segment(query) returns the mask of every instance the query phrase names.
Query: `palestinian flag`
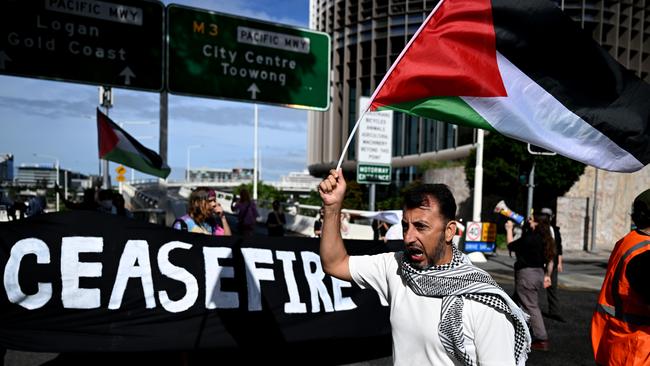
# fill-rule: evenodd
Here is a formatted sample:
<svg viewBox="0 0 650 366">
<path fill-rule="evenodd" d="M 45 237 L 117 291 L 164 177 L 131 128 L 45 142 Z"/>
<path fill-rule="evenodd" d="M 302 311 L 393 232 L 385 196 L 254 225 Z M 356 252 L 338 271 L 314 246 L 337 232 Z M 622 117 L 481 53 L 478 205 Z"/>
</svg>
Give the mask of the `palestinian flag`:
<svg viewBox="0 0 650 366">
<path fill-rule="evenodd" d="M 650 86 L 619 64 L 553 2 L 544 0 L 441 0 L 399 56 L 372 96 L 370 110 L 388 108 L 419 116 L 498 132 L 509 137 L 539 146 L 601 169 L 626 172 L 639 170 L 650 162 Z"/>
<path fill-rule="evenodd" d="M 166 178 L 170 173 L 170 168 L 164 163 L 159 155 L 141 144 L 116 124 L 106 115 L 97 108 L 97 117 L 99 156 L 100 158 L 122 164 L 142 172 L 162 178 Z"/>
</svg>

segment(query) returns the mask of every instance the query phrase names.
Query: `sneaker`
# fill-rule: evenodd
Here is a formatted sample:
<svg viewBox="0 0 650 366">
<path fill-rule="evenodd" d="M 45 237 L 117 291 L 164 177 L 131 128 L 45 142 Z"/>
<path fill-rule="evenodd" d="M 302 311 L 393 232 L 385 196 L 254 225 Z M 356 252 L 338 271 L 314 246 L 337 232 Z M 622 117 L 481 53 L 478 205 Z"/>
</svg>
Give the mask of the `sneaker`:
<svg viewBox="0 0 650 366">
<path fill-rule="evenodd" d="M 550 345 L 548 340 L 536 340 L 532 342 L 531 347 L 532 350 L 545 351 L 549 351 L 550 349 Z"/>
</svg>

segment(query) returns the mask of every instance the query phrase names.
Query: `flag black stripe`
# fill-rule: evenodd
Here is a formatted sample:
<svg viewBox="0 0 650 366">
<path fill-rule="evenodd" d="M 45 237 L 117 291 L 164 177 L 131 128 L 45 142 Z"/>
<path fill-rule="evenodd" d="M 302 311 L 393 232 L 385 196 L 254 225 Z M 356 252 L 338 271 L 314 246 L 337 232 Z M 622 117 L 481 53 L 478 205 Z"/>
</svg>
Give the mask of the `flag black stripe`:
<svg viewBox="0 0 650 366">
<path fill-rule="evenodd" d="M 644 165 L 650 163 L 650 86 L 617 62 L 553 2 L 546 0 L 492 0 L 497 50 L 562 104 L 639 160 Z"/>
</svg>

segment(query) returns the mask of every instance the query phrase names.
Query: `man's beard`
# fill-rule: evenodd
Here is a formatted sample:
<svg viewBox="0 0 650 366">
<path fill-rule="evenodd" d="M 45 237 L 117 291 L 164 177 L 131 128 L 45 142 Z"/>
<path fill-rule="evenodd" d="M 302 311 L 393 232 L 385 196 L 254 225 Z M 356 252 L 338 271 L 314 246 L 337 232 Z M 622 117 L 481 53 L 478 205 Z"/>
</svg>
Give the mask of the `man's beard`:
<svg viewBox="0 0 650 366">
<path fill-rule="evenodd" d="M 434 248 L 430 256 L 426 252 L 427 258 L 427 264 L 425 268 L 421 267 L 416 263 L 411 262 L 411 264 L 422 269 L 428 269 L 436 265 L 443 259 L 446 253 L 447 245 L 445 238 L 445 233 L 443 232 L 440 236 L 438 243 Z"/>
</svg>

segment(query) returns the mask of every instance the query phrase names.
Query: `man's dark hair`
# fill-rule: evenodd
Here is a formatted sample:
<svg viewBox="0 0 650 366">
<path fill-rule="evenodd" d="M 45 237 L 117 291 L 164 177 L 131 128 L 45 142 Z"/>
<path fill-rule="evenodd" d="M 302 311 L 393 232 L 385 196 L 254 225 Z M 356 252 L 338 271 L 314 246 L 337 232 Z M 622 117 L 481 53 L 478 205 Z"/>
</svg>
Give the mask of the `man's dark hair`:
<svg viewBox="0 0 650 366">
<path fill-rule="evenodd" d="M 634 201 L 633 204 L 631 217 L 638 229 L 644 229 L 650 226 L 650 188 L 637 196 Z"/>
<path fill-rule="evenodd" d="M 410 209 L 425 206 L 430 206 L 430 201 L 432 197 L 435 200 L 439 207 L 440 214 L 448 221 L 455 219 L 456 207 L 456 203 L 452 193 L 446 184 L 421 184 L 413 187 L 403 193 L 404 207 Z"/>
</svg>

